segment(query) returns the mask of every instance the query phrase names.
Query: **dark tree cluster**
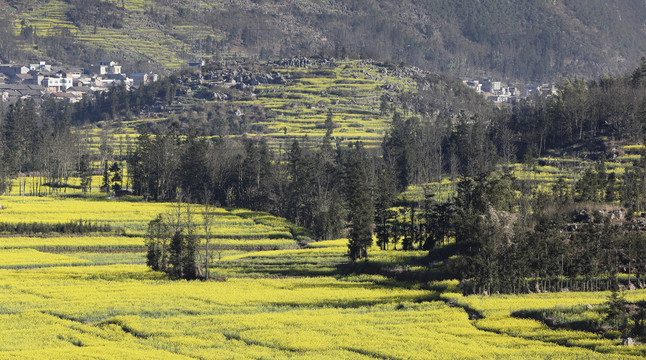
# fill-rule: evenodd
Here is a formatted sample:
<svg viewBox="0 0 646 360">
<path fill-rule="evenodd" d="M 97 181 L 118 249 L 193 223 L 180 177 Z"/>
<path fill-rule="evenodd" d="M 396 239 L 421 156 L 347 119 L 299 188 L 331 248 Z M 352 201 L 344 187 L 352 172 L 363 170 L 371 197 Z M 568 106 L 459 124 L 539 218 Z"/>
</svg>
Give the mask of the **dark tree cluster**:
<svg viewBox="0 0 646 360">
<path fill-rule="evenodd" d="M 394 113 L 391 126 L 385 134 L 380 149 L 367 149 L 359 144 L 331 144 L 334 122 L 326 122 L 327 135 L 314 145 L 309 139 L 287 140 L 271 150 L 265 138 L 203 137 L 204 133 L 171 120 L 168 126 L 153 135 L 147 127 L 141 127 L 138 142 L 117 160 L 104 136 L 97 155 L 104 173 L 104 188 L 118 194 L 125 189 L 147 200 L 197 202 L 266 211 L 284 217 L 312 231 L 317 240 L 349 235 L 349 255 L 353 260 L 365 258 L 375 232 L 381 249 L 433 249 L 451 242 L 456 258 L 448 262 L 450 270 L 469 285 L 468 292 L 516 292 L 566 288 L 587 290 L 606 288 L 618 271 L 639 274 L 638 281 L 642 282 L 644 256 L 633 252 L 644 247 L 641 228 L 634 221 L 618 222 L 596 214 L 584 220 L 553 208 L 570 209 L 573 203 L 593 205 L 622 202 L 629 210 L 628 217 L 646 207 L 646 162 L 637 162 L 619 179 L 600 165 L 583 173 L 573 188 L 560 179 L 549 192 L 535 192 L 515 181 L 509 174 L 491 173 L 499 164 L 521 159 L 531 161 L 548 150 L 596 145 L 599 135 L 628 142 L 644 135 L 642 109 L 646 91 L 646 60 L 632 75 L 590 83 L 578 80 L 566 82 L 555 96 L 537 97 L 518 103 L 510 112 L 500 111 L 476 112 L 423 109 L 421 97 L 407 100 L 413 115 Z M 173 77 L 128 92 L 120 86 L 74 105 L 45 101 L 39 109 L 33 101 L 18 102 L 1 111 L 6 112 L 1 126 L 2 184 L 13 176 L 39 171 L 52 184 L 64 184 L 71 174 L 80 174 L 86 187 L 91 173 L 89 152 L 71 129 L 70 124 L 126 117 L 153 103 L 171 104 L 177 91 Z M 160 270 L 175 260 L 182 263 L 195 257 L 190 230 L 172 231 L 167 250 L 152 251 Z M 396 201 L 397 195 L 412 185 L 442 181 L 449 174 L 456 194 L 448 197 L 440 186 L 425 188 L 422 201 Z M 193 277 L 195 265 L 188 265 L 172 266 L 175 277 Z M 613 107 L 608 98 L 623 102 L 624 107 Z M 386 98 L 384 112 L 389 111 Z"/>
<path fill-rule="evenodd" d="M 90 26 L 99 27 L 120 29 L 124 26 L 123 19 L 123 15 L 120 13 L 118 4 L 123 2 L 110 2 L 98 0 L 65 0 L 71 5 L 70 10 L 68 13 L 68 18 L 78 26 Z"/>
<path fill-rule="evenodd" d="M 621 210 L 610 207 L 596 210 L 591 204 L 579 207 L 558 203 L 555 195 L 551 206 L 538 207 L 530 214 L 517 210 L 522 208 L 514 199 L 514 187 L 503 178 L 490 177 L 477 180 L 473 186 L 461 186 L 456 200 L 457 212 L 455 227 L 455 239 L 458 251 L 464 256 L 453 265 L 469 279 L 468 290 L 472 292 L 515 292 L 575 290 L 606 290 L 612 287 L 619 273 L 627 273 L 637 279 L 643 287 L 646 268 L 646 257 L 638 250 L 646 246 L 646 234 L 633 223 L 621 220 Z M 507 200 L 495 202 L 491 201 L 493 196 Z M 464 207 L 470 200 L 474 205 Z M 490 198 L 483 201 L 483 193 Z M 490 188 L 482 193 L 483 187 Z M 540 201 L 538 195 L 534 201 Z"/>
<path fill-rule="evenodd" d="M 94 223 L 91 221 L 86 221 L 80 220 L 78 221 L 72 221 L 65 223 L 0 223 L 0 233 L 6 234 L 39 235 L 55 233 L 62 234 L 81 234 L 104 233 L 110 233 L 118 230 L 113 228 L 107 224 Z"/>
<path fill-rule="evenodd" d="M 128 158 L 128 172 L 132 178 L 132 189 L 135 194 L 151 200 L 174 200 L 181 192 L 187 201 L 203 202 L 270 212 L 287 218 L 296 224 L 312 230 L 315 237 L 319 239 L 337 238 L 344 233 L 347 221 L 351 222 L 363 244 L 371 242 L 372 220 L 372 176 L 371 157 L 358 145 L 351 149 L 341 146 L 334 151 L 328 136 L 323 140 L 318 148 L 303 147 L 299 141 L 294 141 L 279 153 L 270 151 L 265 139 L 243 138 L 240 142 L 223 137 L 207 140 L 191 132 L 184 138 L 177 127 L 170 127 L 168 133 L 153 137 L 142 127 L 135 149 Z"/>
<path fill-rule="evenodd" d="M 395 207 L 377 206 L 375 222 L 377 242 L 381 249 L 396 248 L 399 243 L 402 250 L 420 249 L 429 250 L 432 257 L 442 254 L 440 259 L 445 261 L 448 276 L 464 280 L 463 287 L 466 292 L 479 293 L 516 293 L 571 290 L 582 291 L 609 290 L 615 285 L 619 273 L 629 274 L 628 285 L 646 286 L 646 256 L 642 253 L 646 243 L 646 235 L 640 218 L 624 219 L 624 211 L 617 205 L 596 204 L 587 200 L 593 193 L 600 197 L 598 188 L 576 191 L 576 197 L 563 196 L 557 183 L 550 192 L 529 194 L 510 174 L 491 173 L 474 177 L 463 177 L 458 184 L 456 197 L 448 202 L 435 202 L 432 193 L 426 193 L 425 199 L 419 202 L 405 201 L 394 202 Z M 575 187 L 581 190 L 588 180 L 584 176 Z"/>
<path fill-rule="evenodd" d="M 0 192 L 10 191 L 9 179 L 32 173 L 38 173 L 42 177 L 37 185 L 32 185 L 32 189 L 48 184 L 52 187 L 65 187 L 70 176 L 74 175 L 77 169 L 78 161 L 78 155 L 87 152 L 78 136 L 71 131 L 69 112 L 61 111 L 60 104 L 50 100 L 44 102 L 39 108 L 32 99 L 24 101 L 20 100 L 8 107 L 3 120 L 0 124 Z"/>
<path fill-rule="evenodd" d="M 16 58 L 19 52 L 16 45 L 16 40 L 12 22 L 11 20 L 3 17 L 0 21 L 0 63 L 9 63 L 11 60 Z"/>
<path fill-rule="evenodd" d="M 199 264 L 199 239 L 195 234 L 195 225 L 192 219 L 190 204 L 183 205 L 178 201 L 177 210 L 173 213 L 166 215 L 159 214 L 156 218 L 149 222 L 146 234 L 147 258 L 147 264 L 152 270 L 166 272 L 173 279 L 195 280 L 204 277 L 204 272 Z"/>
</svg>

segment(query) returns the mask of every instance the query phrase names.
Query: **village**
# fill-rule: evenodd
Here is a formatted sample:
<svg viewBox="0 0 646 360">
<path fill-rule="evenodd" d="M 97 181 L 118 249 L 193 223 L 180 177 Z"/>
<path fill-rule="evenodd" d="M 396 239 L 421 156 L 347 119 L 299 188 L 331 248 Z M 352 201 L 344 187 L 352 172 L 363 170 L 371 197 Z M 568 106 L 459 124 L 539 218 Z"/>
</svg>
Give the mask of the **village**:
<svg viewBox="0 0 646 360">
<path fill-rule="evenodd" d="M 159 80 L 159 75 L 152 73 L 136 73 L 124 74 L 120 65 L 115 61 L 100 61 L 95 65 L 91 65 L 89 69 L 83 69 L 64 66 L 55 66 L 42 61 L 36 63 L 24 65 L 14 64 L 0 64 L 0 100 L 11 103 L 21 99 L 33 98 L 37 101 L 51 98 L 72 103 L 78 102 L 85 96 L 92 97 L 95 92 L 108 91 L 110 87 L 124 85 L 127 89 L 136 88 L 143 84 Z"/>
<path fill-rule="evenodd" d="M 529 97 L 535 94 L 545 96 L 556 95 L 558 87 L 554 84 L 528 85 L 522 88 L 511 86 L 503 86 L 503 82 L 493 80 L 489 78 L 487 78 L 480 80 L 463 80 L 464 84 L 478 93 L 484 96 L 488 101 L 496 103 L 510 103 L 516 100 Z"/>
<path fill-rule="evenodd" d="M 159 75 L 154 73 L 123 73 L 121 65 L 114 61 L 102 60 L 86 69 L 48 64 L 44 61 L 28 64 L 0 64 L 0 101 L 12 103 L 20 99 L 34 98 L 37 102 L 48 98 L 75 103 L 81 100 L 84 96 L 93 97 L 94 93 L 106 91 L 112 87 L 124 85 L 128 89 L 137 88 L 141 85 L 159 80 Z M 547 96 L 556 94 L 557 88 L 556 84 L 527 85 L 523 87 L 504 86 L 503 82 L 486 78 L 479 80 L 465 79 L 461 81 L 467 86 L 483 96 L 490 102 L 502 104 L 511 103 L 518 99 L 526 98 L 535 94 Z M 204 62 L 190 62 L 187 67 L 195 69 L 200 69 Z"/>
</svg>

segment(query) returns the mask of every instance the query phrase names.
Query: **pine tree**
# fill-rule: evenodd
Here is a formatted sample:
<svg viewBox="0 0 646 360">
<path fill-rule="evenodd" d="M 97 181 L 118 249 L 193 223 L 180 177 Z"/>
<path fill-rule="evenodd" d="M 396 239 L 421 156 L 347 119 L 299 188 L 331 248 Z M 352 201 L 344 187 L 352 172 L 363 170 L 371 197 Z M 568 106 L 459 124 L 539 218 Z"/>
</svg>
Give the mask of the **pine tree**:
<svg viewBox="0 0 646 360">
<path fill-rule="evenodd" d="M 333 116 L 332 109 L 328 109 L 328 112 L 326 118 L 325 123 L 326 135 L 327 133 L 330 137 L 335 127 L 335 124 L 333 120 Z"/>
<path fill-rule="evenodd" d="M 104 169 L 102 179 L 101 191 L 108 193 L 110 189 L 110 185 L 109 187 L 110 181 L 108 163 L 106 160 L 104 164 Z"/>
<path fill-rule="evenodd" d="M 169 247 L 169 258 L 168 262 L 170 266 L 169 267 L 168 272 L 171 277 L 176 279 L 180 279 L 184 278 L 184 267 L 183 261 L 185 257 L 185 235 L 180 231 L 175 231 L 171 239 Z"/>
<path fill-rule="evenodd" d="M 368 257 L 367 250 L 373 242 L 372 233 L 374 210 L 372 196 L 371 198 L 367 161 L 367 156 L 360 143 L 358 142 L 350 152 L 346 165 L 346 187 L 349 210 L 349 215 L 348 220 L 350 228 L 349 235 L 349 255 L 353 262 L 359 259 Z"/>
<path fill-rule="evenodd" d="M 112 176 L 110 180 L 112 185 L 111 184 L 111 189 L 117 194 L 121 191 L 122 187 L 122 171 L 119 162 L 115 161 L 112 165 L 109 170 L 112 174 Z"/>
<path fill-rule="evenodd" d="M 82 155 L 79 164 L 79 176 L 81 180 L 80 187 L 81 185 L 82 192 L 86 193 L 91 189 L 92 173 L 90 167 L 90 157 L 87 153 Z"/>
<path fill-rule="evenodd" d="M 606 312 L 606 321 L 610 322 L 614 329 L 622 332 L 623 333 L 627 332 L 627 327 L 625 325 L 628 315 L 626 307 L 627 303 L 625 299 L 624 294 L 618 290 L 618 285 L 615 285 L 606 303 L 607 307 Z"/>
<path fill-rule="evenodd" d="M 386 166 L 384 166 L 378 177 L 378 187 L 375 199 L 375 228 L 377 240 L 377 245 L 383 250 L 387 250 L 392 230 L 391 220 L 395 217 L 395 213 L 390 209 L 396 196 L 395 181 L 392 169 Z"/>
</svg>

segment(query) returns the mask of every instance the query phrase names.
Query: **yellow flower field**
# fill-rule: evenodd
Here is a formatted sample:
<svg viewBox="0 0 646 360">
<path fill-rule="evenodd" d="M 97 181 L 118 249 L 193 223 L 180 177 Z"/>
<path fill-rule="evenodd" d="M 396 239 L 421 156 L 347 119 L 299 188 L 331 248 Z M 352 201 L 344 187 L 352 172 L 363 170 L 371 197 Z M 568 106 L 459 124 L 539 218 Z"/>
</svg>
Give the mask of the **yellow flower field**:
<svg viewBox="0 0 646 360">
<path fill-rule="evenodd" d="M 64 267 L 28 270 L 0 270 L 0 277 L 0 334 L 4 340 L 0 348 L 3 357 L 35 358 L 44 357 L 84 358 L 90 354 L 96 358 L 126 357 L 223 359 L 228 358 L 318 358 L 467 359 L 524 358 L 627 359 L 636 357 L 602 354 L 576 347 L 568 348 L 550 343 L 495 334 L 474 327 L 463 310 L 439 302 L 413 303 L 415 299 L 426 296 L 426 291 L 376 285 L 369 281 L 361 282 L 330 278 L 232 279 L 222 282 L 172 282 L 138 265 L 99 267 Z M 131 353 L 124 354 L 119 348 L 133 348 Z"/>
<path fill-rule="evenodd" d="M 1 197 L 0 223 L 92 221 L 118 228 L 127 235 L 87 234 L 76 236 L 42 234 L 35 236 L 4 234 L 0 241 L 0 358 L 40 359 L 45 358 L 80 359 L 148 358 L 155 359 L 480 359 L 641 359 L 644 353 L 643 346 L 622 347 L 595 334 L 551 329 L 535 320 L 513 318 L 512 312 L 525 309 L 546 309 L 604 303 L 608 293 L 568 293 L 481 297 L 460 295 L 457 281 L 448 280 L 429 283 L 401 283 L 378 274 L 349 274 L 341 269 L 347 265 L 347 239 L 298 244 L 292 237 L 293 224 L 267 214 L 237 209 L 215 209 L 214 233 L 226 236 L 210 238 L 212 281 L 171 281 L 165 274 L 147 269 L 143 236 L 147 223 L 159 213 L 171 213 L 177 205 L 100 199 L 66 199 L 62 197 L 14 197 Z M 356 266 L 379 266 L 423 273 L 427 268 L 408 264 L 424 262 L 426 251 L 382 251 L 372 246 L 369 261 Z M 631 301 L 646 299 L 646 291 L 633 291 L 626 296 Z M 462 307 L 480 312 L 485 317 L 474 321 Z M 201 207 L 194 206 L 195 221 L 199 224 Z"/>
</svg>

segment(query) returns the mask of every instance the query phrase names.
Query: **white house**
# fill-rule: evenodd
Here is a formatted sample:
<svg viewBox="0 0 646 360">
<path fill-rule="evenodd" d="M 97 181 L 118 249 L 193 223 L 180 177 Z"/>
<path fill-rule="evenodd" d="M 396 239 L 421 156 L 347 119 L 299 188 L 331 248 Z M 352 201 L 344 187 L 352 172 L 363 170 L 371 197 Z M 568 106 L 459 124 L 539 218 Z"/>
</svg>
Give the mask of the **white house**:
<svg viewBox="0 0 646 360">
<path fill-rule="evenodd" d="M 117 63 L 113 61 L 105 61 L 103 60 L 98 62 L 98 66 L 94 67 L 94 72 L 100 75 L 113 74 L 121 74 L 121 66 Z"/>
<path fill-rule="evenodd" d="M 71 78 L 53 77 L 48 77 L 43 80 L 42 85 L 50 91 L 53 92 L 59 92 L 67 89 L 73 86 L 73 81 Z"/>
<path fill-rule="evenodd" d="M 40 61 L 39 63 L 35 64 L 29 64 L 29 70 L 32 71 L 51 71 L 51 65 L 45 63 L 47 62 L 44 61 Z"/>
</svg>

